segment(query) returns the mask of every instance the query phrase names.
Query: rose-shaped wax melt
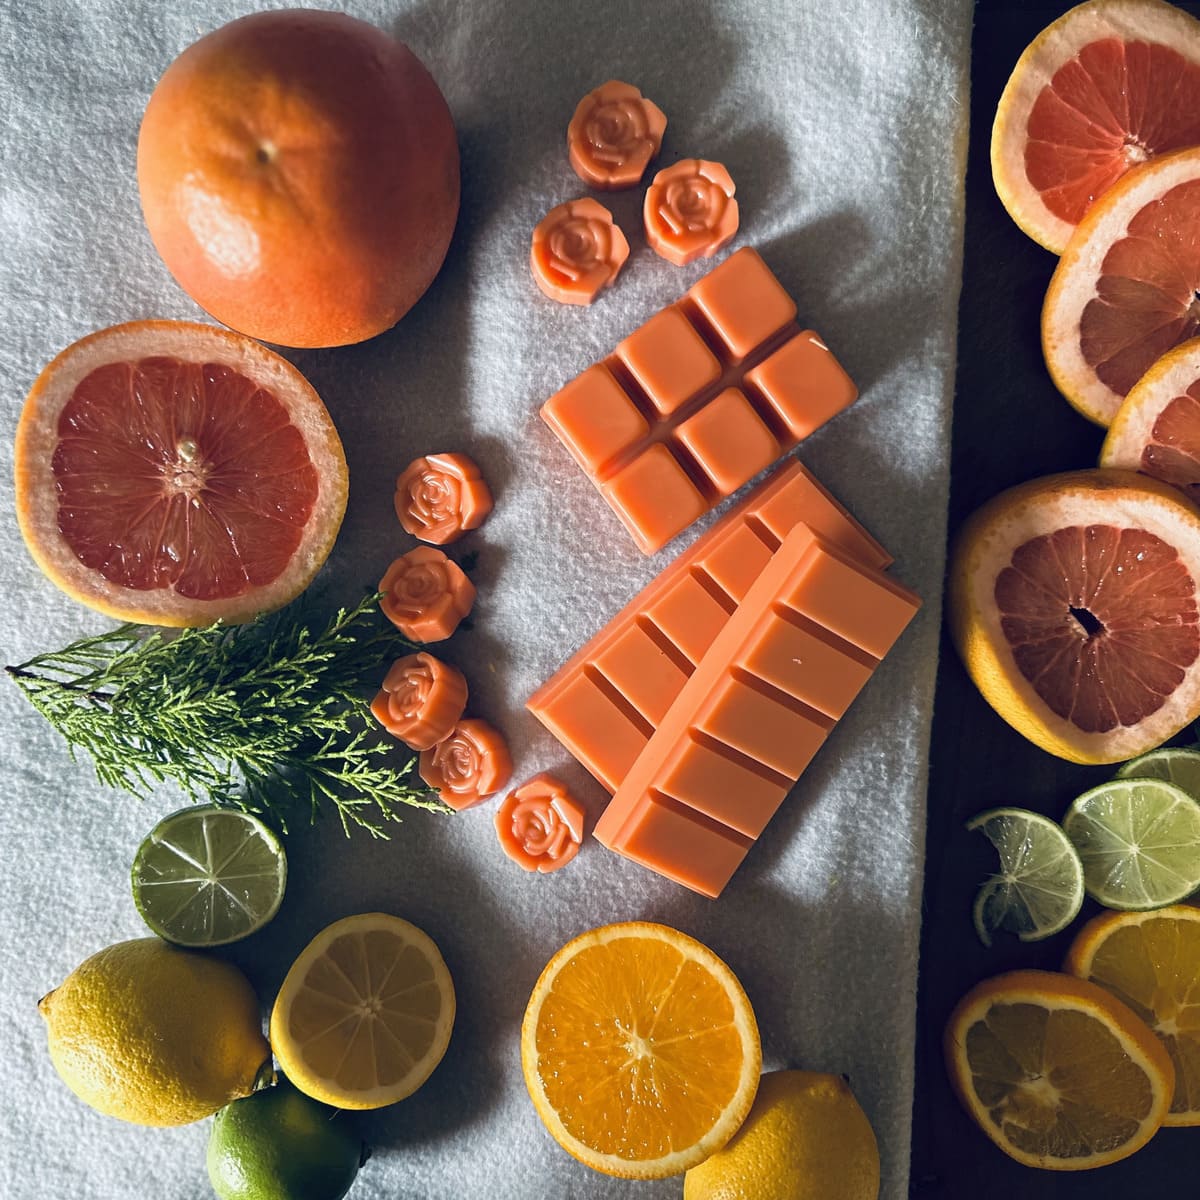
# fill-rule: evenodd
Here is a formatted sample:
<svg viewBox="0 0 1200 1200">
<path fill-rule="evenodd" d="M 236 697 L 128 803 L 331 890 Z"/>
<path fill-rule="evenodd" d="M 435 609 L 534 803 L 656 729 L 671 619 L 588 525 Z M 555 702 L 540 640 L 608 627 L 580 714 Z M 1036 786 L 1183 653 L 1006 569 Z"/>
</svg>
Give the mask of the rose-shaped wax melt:
<svg viewBox="0 0 1200 1200">
<path fill-rule="evenodd" d="M 445 739 L 432 748 L 421 753 L 418 764 L 420 776 L 430 788 L 435 789 L 444 803 L 459 811 L 474 805 L 505 786 L 511 777 L 512 767 L 511 757 L 505 739 L 494 727 L 480 719 L 467 719 L 459 722 Z"/>
<path fill-rule="evenodd" d="M 528 872 L 552 873 L 570 862 L 578 852 L 583 836 L 584 810 L 558 779 L 544 772 L 508 794 L 496 814 L 495 824 L 500 844 L 505 853 Z"/>
<path fill-rule="evenodd" d="M 629 254 L 628 242 L 606 208 L 590 197 L 563 203 L 551 210 L 534 229 L 531 250 L 531 268 L 536 282 L 545 295 L 561 303 L 586 305 L 615 280 Z"/>
<path fill-rule="evenodd" d="M 379 584 L 381 610 L 405 636 L 415 641 L 427 643 L 442 640 L 450 636 L 471 610 L 476 594 L 475 588 L 460 567 L 439 550 L 428 546 L 421 546 L 393 561 Z"/>
<path fill-rule="evenodd" d="M 492 495 L 476 464 L 467 455 L 445 452 L 415 459 L 398 478 L 394 502 L 398 519 L 407 533 L 424 541 L 438 545 L 450 543 L 467 531 L 478 528 L 493 508 Z"/>
<path fill-rule="evenodd" d="M 654 251 L 675 265 L 682 266 L 700 257 L 710 257 L 730 242 L 738 230 L 739 216 L 733 180 L 722 164 L 689 158 L 657 173 L 646 193 L 643 212 L 646 239 Z"/>
<path fill-rule="evenodd" d="M 395 660 L 384 681 L 382 687 L 371 706 L 371 711 L 387 731 L 417 752 L 428 749 L 447 737 L 462 717 L 468 695 L 467 681 L 459 670 L 427 653 L 423 652 Z"/>
<path fill-rule="evenodd" d="M 599 189 L 610 190 L 632 187 L 640 181 L 647 165 L 659 151 L 667 122 L 664 113 L 634 86 L 612 79 L 592 91 L 579 102 L 568 128 L 567 138 L 569 159 L 574 170 L 588 184 Z"/>
</svg>

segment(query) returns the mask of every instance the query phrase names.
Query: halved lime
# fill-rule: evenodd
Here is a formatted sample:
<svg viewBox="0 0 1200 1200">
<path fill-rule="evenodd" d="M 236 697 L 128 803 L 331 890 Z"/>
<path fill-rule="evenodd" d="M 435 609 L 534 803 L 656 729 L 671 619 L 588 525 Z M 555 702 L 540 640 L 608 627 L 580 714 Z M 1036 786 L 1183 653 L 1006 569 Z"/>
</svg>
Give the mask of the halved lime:
<svg viewBox="0 0 1200 1200">
<path fill-rule="evenodd" d="M 131 870 L 133 899 L 146 924 L 158 935 L 178 945 L 193 947 L 222 945 L 244 938 L 269 922 L 280 907 L 286 884 L 286 856 L 277 835 L 256 817 L 238 810 L 208 805 L 186 808 L 164 818 L 140 845 Z"/>
<path fill-rule="evenodd" d="M 1049 937 L 1066 927 L 1080 911 L 1084 895 L 1084 877 L 1079 855 L 1061 827 L 1040 813 L 1014 808 L 999 808 L 985 811 L 968 822 L 966 829 L 983 833 L 999 853 L 1001 869 L 982 885 L 973 908 L 975 929 L 985 945 L 991 946 L 992 934 L 1001 929 L 1014 933 L 1023 941 L 1036 941 Z"/>
<path fill-rule="evenodd" d="M 1081 856 L 1087 893 L 1108 908 L 1124 910 L 1148 910 L 1180 901 L 1200 887 L 1200 804 L 1174 783 L 1150 778 L 1118 778 L 1088 791 L 1073 801 L 1062 825 Z"/>
<path fill-rule="evenodd" d="M 1115 774 L 1117 778 L 1159 779 L 1177 785 L 1194 800 L 1200 801 L 1200 752 L 1191 749 L 1167 747 L 1154 750 L 1124 763 Z"/>
</svg>

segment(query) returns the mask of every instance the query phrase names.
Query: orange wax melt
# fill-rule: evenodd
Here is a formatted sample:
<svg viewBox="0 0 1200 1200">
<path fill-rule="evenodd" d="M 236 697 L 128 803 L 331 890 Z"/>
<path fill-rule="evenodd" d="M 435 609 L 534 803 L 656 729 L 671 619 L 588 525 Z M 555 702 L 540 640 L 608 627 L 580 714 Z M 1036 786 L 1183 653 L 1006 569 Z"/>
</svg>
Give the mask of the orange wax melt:
<svg viewBox="0 0 1200 1200">
<path fill-rule="evenodd" d="M 559 205 L 550 211 L 534 229 L 531 250 L 531 268 L 536 282 L 543 293 L 552 299 L 566 304 L 589 305 L 602 290 L 614 282 L 629 254 L 628 241 L 606 208 L 593 199 L 583 198 Z"/>
<path fill-rule="evenodd" d="M 371 707 L 371 711 L 387 731 L 416 751 L 429 749 L 447 737 L 462 717 L 468 697 L 467 681 L 459 670 L 427 653 L 423 652 L 395 660 L 387 675 Z"/>
<path fill-rule="evenodd" d="M 681 300 L 659 312 L 620 343 L 612 355 L 582 373 L 543 405 L 541 416 L 576 459 L 644 552 L 653 553 L 729 494 L 760 472 L 856 398 L 856 387 L 816 333 L 800 330 L 794 302 L 753 248 L 741 248 L 694 285 Z"/>
<path fill-rule="evenodd" d="M 527 871 L 545 874 L 561 869 L 576 856 L 583 838 L 584 810 L 558 779 L 544 772 L 507 795 L 495 817 L 495 825 L 500 844 L 505 853 Z"/>
<path fill-rule="evenodd" d="M 430 749 L 421 752 L 418 762 L 419 774 L 427 785 L 438 792 L 441 800 L 456 810 L 462 810 L 473 806 L 507 785 L 512 774 L 512 763 L 506 740 L 493 726 L 480 719 L 466 719 L 458 722 L 446 738 Z"/>
<path fill-rule="evenodd" d="M 800 463 L 793 460 L 773 473 L 673 562 L 531 696 L 526 707 L 609 792 L 615 791 L 700 660 L 788 533 L 802 522 L 867 566 L 882 569 L 892 561 L 888 554 Z"/>
<path fill-rule="evenodd" d="M 675 265 L 682 266 L 701 257 L 712 257 L 732 240 L 740 224 L 734 182 L 722 164 L 689 158 L 659 172 L 648 189 L 644 200 L 643 217 L 647 242 L 655 252 Z"/>
<path fill-rule="evenodd" d="M 715 639 L 621 783 L 594 830 L 600 843 L 706 896 L 717 896 L 830 731 L 916 612 L 919 598 L 893 580 L 855 560 L 803 524 L 790 531 Z"/>
<path fill-rule="evenodd" d="M 447 544 L 481 525 L 493 508 L 492 495 L 476 464 L 465 454 L 445 453 L 425 456 L 415 459 L 398 478 L 394 500 L 395 510 L 402 527 L 411 535 L 434 545 Z"/>
<path fill-rule="evenodd" d="M 633 187 L 640 181 L 647 165 L 659 152 L 667 121 L 663 112 L 636 87 L 612 79 L 592 91 L 580 101 L 570 122 L 567 134 L 568 155 L 572 166 L 581 179 L 593 187 L 608 190 Z"/>
<path fill-rule="evenodd" d="M 472 609 L 476 593 L 475 588 L 460 567 L 439 550 L 428 546 L 421 546 L 393 561 L 379 584 L 381 610 L 404 635 L 414 641 L 427 643 L 447 639 Z"/>
</svg>

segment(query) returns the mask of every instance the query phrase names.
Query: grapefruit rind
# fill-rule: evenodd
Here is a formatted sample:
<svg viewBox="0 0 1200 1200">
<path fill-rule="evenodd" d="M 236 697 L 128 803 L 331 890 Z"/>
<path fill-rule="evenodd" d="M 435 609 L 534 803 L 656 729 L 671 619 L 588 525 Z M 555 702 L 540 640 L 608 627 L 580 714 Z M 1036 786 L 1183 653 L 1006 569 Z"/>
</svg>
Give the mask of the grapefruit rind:
<svg viewBox="0 0 1200 1200">
<path fill-rule="evenodd" d="M 202 323 L 155 320 L 116 325 L 90 334 L 60 352 L 38 375 L 24 404 L 15 437 L 14 476 L 18 524 L 31 555 L 44 574 L 68 595 L 117 620 L 171 627 L 208 625 L 218 620 L 236 624 L 283 606 L 307 587 L 328 556 L 340 527 L 348 497 L 348 477 L 344 452 L 334 424 L 315 390 L 289 362 L 249 337 Z M 51 464 L 60 414 L 83 379 L 100 366 L 152 356 L 166 356 L 193 363 L 219 362 L 270 390 L 301 434 L 319 481 L 318 498 L 287 569 L 271 582 L 234 597 L 212 600 L 184 597 L 169 588 L 142 591 L 111 582 L 81 562 L 58 528 L 56 483 Z"/>
<path fill-rule="evenodd" d="M 1052 711 L 1020 672 L 1002 632 L 994 590 L 997 575 L 1010 563 L 1013 551 L 1030 539 L 1070 524 L 1127 524 L 1148 530 L 1177 549 L 1194 582 L 1200 580 L 1200 512 L 1174 489 L 1154 479 L 1125 471 L 1095 469 L 1043 477 L 1001 493 L 970 517 L 955 540 L 948 580 L 948 610 L 951 636 L 972 681 L 997 714 L 1035 745 L 1064 760 L 1086 764 L 1122 762 L 1158 746 L 1200 716 L 1200 662 L 1192 664 L 1179 687 L 1156 712 L 1135 726 L 1123 726 L 1106 733 L 1086 733 Z"/>
</svg>

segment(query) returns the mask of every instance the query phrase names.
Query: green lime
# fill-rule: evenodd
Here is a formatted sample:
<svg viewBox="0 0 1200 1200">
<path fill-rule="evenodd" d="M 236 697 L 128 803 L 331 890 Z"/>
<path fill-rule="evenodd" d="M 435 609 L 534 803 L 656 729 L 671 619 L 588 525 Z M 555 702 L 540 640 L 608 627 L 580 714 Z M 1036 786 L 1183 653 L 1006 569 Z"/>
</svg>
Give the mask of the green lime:
<svg viewBox="0 0 1200 1200">
<path fill-rule="evenodd" d="M 985 945 L 991 946 L 992 934 L 1001 929 L 1014 933 L 1023 941 L 1038 941 L 1061 931 L 1079 913 L 1084 897 L 1084 877 L 1079 855 L 1061 827 L 1041 814 L 1016 808 L 997 808 L 980 813 L 967 824 L 967 830 L 984 833 L 999 854 L 1001 870 L 982 885 L 973 908 L 975 929 Z"/>
<path fill-rule="evenodd" d="M 286 856 L 278 837 L 258 819 L 244 812 L 209 805 L 189 807 L 165 817 L 139 846 L 131 872 L 134 902 L 147 925 L 158 935 L 175 944 L 192 947 L 223 945 L 246 937 L 270 921 L 280 906 L 286 883 Z"/>
<path fill-rule="evenodd" d="M 1160 779 L 1178 786 L 1195 800 L 1200 801 L 1200 751 L 1180 748 L 1159 748 L 1123 764 L 1116 773 L 1116 778 Z"/>
<path fill-rule="evenodd" d="M 1118 778 L 1088 791 L 1074 801 L 1062 824 L 1081 857 L 1088 894 L 1110 909 L 1145 910 L 1172 904 L 1187 897 L 1200 886 L 1200 804 L 1174 783 L 1148 778 Z"/>
<path fill-rule="evenodd" d="M 346 1195 L 367 1155 L 350 1115 L 312 1100 L 279 1076 L 276 1085 L 229 1104 L 215 1115 L 208 1145 L 207 1164 L 211 1185 L 220 1200 L 339 1200 Z"/>
</svg>

